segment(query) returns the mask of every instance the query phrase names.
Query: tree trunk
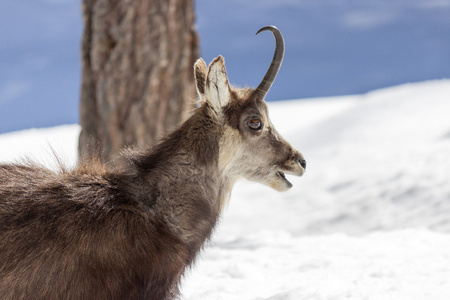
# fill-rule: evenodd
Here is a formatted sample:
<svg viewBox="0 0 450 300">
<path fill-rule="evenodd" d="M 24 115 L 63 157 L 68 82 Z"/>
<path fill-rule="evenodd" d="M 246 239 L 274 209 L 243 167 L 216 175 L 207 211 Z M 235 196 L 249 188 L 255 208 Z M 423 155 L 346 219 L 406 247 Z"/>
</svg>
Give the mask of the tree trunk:
<svg viewBox="0 0 450 300">
<path fill-rule="evenodd" d="M 184 118 L 194 103 L 195 91 L 193 76 L 193 65 L 198 55 L 198 39 L 194 27 L 194 0 L 83 0 L 84 30 L 82 44 L 82 80 L 80 110 L 80 118 L 81 130 L 79 142 L 80 157 L 92 155 L 93 148 L 99 148 L 103 161 L 111 160 L 124 146 L 136 145 L 140 147 L 146 147 L 151 145 L 166 132 L 175 128 Z"/>
</svg>

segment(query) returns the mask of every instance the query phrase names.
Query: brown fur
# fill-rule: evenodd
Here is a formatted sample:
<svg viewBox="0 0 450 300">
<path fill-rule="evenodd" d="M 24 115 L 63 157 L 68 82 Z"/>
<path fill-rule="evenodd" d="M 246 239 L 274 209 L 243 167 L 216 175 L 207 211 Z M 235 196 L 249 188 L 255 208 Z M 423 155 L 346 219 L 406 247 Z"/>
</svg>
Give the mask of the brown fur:
<svg viewBox="0 0 450 300">
<path fill-rule="evenodd" d="M 143 299 L 163 300 L 177 298 L 179 280 L 213 231 L 223 205 L 229 196 L 233 184 L 239 176 L 258 181 L 280 190 L 289 188 L 288 184 L 275 174 L 278 169 L 301 175 L 304 170 L 299 164 L 300 154 L 278 135 L 268 119 L 267 108 L 263 100 L 255 99 L 252 90 L 238 91 L 228 87 L 223 59 L 219 56 L 214 74 L 207 74 L 206 66 L 196 66 L 197 89 L 204 102 L 184 124 L 153 149 L 143 151 L 131 150 L 122 156 L 125 162 L 121 167 L 105 166 L 92 159 L 81 163 L 74 170 L 54 172 L 34 164 L 0 164 L 0 294 L 2 299 Z M 259 116 L 266 125 L 259 133 L 246 128 L 246 119 Z M 223 98 L 223 86 L 228 90 L 229 99 Z M 210 99 L 210 94 L 219 99 Z M 211 80 L 214 86 L 207 86 Z"/>
</svg>

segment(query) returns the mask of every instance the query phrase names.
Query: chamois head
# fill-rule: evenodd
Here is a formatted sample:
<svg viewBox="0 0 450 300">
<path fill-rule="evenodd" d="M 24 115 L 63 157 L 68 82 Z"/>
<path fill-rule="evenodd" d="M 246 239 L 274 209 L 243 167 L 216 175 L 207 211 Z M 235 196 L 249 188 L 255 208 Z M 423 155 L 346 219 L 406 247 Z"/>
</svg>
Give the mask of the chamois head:
<svg viewBox="0 0 450 300">
<path fill-rule="evenodd" d="M 209 69 L 201 58 L 194 64 L 194 70 L 197 92 L 203 104 L 209 107 L 211 113 L 221 126 L 221 136 L 219 146 L 219 168 L 225 175 L 234 180 L 240 177 L 265 184 L 279 191 L 286 191 L 293 186 L 285 177 L 285 173 L 298 176 L 303 175 L 306 167 L 306 163 L 302 155 L 280 136 L 269 119 L 267 107 L 264 99 L 274 81 L 282 62 L 284 54 L 284 41 L 280 31 L 275 26 L 266 26 L 256 33 L 268 30 L 274 34 L 276 42 L 276 48 L 272 62 L 264 78 L 256 89 L 247 88 L 239 89 L 230 86 L 225 69 L 224 59 L 221 55 L 210 62 Z"/>
</svg>

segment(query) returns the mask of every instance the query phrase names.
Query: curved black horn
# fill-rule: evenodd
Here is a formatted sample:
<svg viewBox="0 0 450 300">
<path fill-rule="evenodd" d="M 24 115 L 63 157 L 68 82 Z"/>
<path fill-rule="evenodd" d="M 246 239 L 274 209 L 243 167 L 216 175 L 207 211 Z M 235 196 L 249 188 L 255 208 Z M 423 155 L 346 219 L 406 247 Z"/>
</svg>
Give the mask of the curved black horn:
<svg viewBox="0 0 450 300">
<path fill-rule="evenodd" d="M 271 26 L 266 26 L 260 29 L 256 34 L 267 30 L 272 32 L 275 38 L 276 46 L 274 54 L 273 59 L 269 68 L 263 79 L 255 91 L 262 100 L 265 97 L 272 85 L 274 81 L 281 66 L 283 60 L 285 47 L 284 44 L 284 40 L 282 35 L 280 31 L 277 27 L 270 25 Z"/>
</svg>

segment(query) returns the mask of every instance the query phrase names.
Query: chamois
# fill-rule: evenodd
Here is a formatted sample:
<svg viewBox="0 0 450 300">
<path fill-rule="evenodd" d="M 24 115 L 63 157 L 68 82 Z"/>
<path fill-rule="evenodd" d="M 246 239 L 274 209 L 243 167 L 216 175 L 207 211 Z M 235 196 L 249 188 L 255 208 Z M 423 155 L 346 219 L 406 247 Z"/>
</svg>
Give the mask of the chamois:
<svg viewBox="0 0 450 300">
<path fill-rule="evenodd" d="M 0 299 L 140 299 L 165 300 L 179 297 L 179 280 L 210 236 L 224 205 L 228 201 L 233 184 L 241 177 L 267 185 L 279 191 L 288 190 L 293 185 L 285 178 L 285 173 L 302 176 L 307 166 L 302 155 L 277 133 L 269 118 L 264 98 L 275 79 L 284 55 L 284 41 L 280 31 L 275 26 L 265 26 L 257 32 L 270 30 L 276 38 L 276 48 L 272 62 L 263 80 L 256 89 L 247 88 L 241 89 L 230 87 L 222 55 L 215 58 L 208 67 L 200 57 L 194 65 L 195 82 L 201 104 L 188 120 L 152 149 L 123 151 L 124 162 L 120 168 L 103 164 L 94 160 L 82 161 L 72 170 L 51 171 L 36 164 L 0 164 Z"/>
</svg>

